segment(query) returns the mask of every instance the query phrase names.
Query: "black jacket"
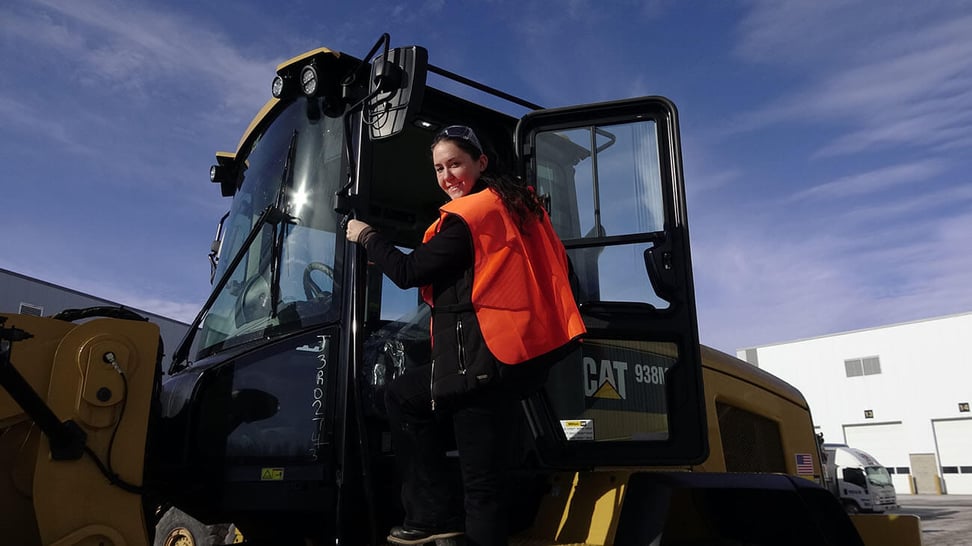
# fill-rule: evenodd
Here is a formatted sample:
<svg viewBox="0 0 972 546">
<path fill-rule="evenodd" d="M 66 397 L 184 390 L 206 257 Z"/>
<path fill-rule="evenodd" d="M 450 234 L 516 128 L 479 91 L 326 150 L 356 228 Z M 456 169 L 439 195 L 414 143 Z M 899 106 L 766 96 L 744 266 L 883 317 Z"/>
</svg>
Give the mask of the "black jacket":
<svg viewBox="0 0 972 546">
<path fill-rule="evenodd" d="M 400 289 L 431 285 L 433 293 L 432 350 L 432 365 L 430 382 L 434 408 L 438 405 L 454 405 L 468 391 L 486 385 L 498 385 L 504 366 L 498 362 L 487 347 L 471 304 L 471 296 L 474 268 L 474 252 L 469 229 L 459 216 L 447 215 L 435 236 L 409 253 L 403 253 L 379 233 L 373 231 L 362 234 L 362 242 L 370 258 Z"/>
</svg>

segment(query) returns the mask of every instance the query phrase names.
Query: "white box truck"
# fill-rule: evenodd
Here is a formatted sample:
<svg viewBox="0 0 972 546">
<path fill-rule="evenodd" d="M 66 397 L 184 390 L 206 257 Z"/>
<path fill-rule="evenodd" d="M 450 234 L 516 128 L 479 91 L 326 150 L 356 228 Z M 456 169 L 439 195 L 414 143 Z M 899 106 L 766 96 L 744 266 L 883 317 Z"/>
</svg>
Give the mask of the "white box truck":
<svg viewBox="0 0 972 546">
<path fill-rule="evenodd" d="M 867 512 L 882 513 L 898 508 L 896 494 L 889 471 L 872 456 L 865 451 L 842 444 L 823 444 L 825 475 L 825 481 L 833 493 L 840 499 L 846 510 L 850 513 Z"/>
</svg>

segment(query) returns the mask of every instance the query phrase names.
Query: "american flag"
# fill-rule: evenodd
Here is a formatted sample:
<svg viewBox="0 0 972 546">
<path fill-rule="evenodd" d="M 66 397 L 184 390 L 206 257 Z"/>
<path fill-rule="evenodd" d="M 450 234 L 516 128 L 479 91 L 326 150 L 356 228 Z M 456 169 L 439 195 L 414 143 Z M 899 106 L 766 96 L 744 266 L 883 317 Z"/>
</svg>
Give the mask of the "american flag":
<svg viewBox="0 0 972 546">
<path fill-rule="evenodd" d="M 814 470 L 813 459 L 809 453 L 797 453 L 795 455 L 797 475 L 814 475 Z"/>
</svg>

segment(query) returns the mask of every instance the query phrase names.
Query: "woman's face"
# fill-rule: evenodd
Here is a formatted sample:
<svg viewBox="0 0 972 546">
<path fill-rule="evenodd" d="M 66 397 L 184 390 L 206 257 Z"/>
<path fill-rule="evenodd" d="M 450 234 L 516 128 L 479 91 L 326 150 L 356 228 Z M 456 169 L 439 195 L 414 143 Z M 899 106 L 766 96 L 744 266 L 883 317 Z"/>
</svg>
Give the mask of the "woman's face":
<svg viewBox="0 0 972 546">
<path fill-rule="evenodd" d="M 451 141 L 447 139 L 441 141 L 434 146 L 432 152 L 434 169 L 441 189 L 452 199 L 463 197 L 471 192 L 480 175 L 487 165 L 488 161 L 485 155 L 475 158 Z"/>
</svg>

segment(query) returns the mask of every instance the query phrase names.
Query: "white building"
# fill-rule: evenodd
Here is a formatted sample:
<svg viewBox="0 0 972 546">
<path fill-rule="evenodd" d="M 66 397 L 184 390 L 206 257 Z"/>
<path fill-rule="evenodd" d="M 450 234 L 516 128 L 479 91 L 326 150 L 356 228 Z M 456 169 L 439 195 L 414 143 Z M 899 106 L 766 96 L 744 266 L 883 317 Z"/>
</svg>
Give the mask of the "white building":
<svg viewBox="0 0 972 546">
<path fill-rule="evenodd" d="M 827 442 L 842 442 L 869 452 L 890 470 L 898 493 L 927 493 L 972 494 L 972 350 L 965 345 L 972 340 L 972 316 L 971 312 L 962 314 L 738 350 L 737 356 L 787 381 L 802 391 L 809 403 L 818 432 L 822 432 Z"/>
</svg>

